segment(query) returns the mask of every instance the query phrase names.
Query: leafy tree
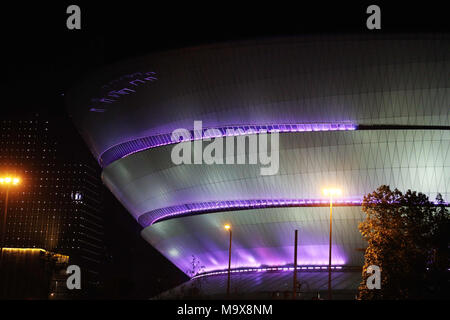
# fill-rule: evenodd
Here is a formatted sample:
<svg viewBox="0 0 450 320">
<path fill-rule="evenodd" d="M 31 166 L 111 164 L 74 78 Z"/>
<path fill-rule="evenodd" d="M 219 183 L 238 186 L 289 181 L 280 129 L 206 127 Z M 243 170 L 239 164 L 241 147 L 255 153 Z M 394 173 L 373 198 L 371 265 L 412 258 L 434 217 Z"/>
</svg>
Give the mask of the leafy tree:
<svg viewBox="0 0 450 320">
<path fill-rule="evenodd" d="M 429 284 L 429 289 L 433 294 L 434 297 L 450 299 L 450 274 L 449 270 L 450 252 L 450 223 L 449 212 L 446 208 L 444 201 L 440 193 L 436 198 L 436 209 L 434 217 L 434 223 L 432 231 L 433 236 L 428 269 L 429 279 L 428 286 Z"/>
<path fill-rule="evenodd" d="M 368 243 L 365 253 L 365 263 L 363 267 L 362 281 L 359 290 L 359 299 L 413 299 L 438 297 L 438 295 L 448 291 L 444 286 L 448 285 L 441 276 L 448 276 L 448 246 L 449 238 L 448 227 L 450 219 L 442 198 L 437 206 L 429 201 L 428 197 L 424 194 L 409 190 L 404 194 L 396 189 L 392 191 L 388 186 L 383 185 L 373 192 L 364 197 L 362 208 L 366 215 L 366 219 L 359 226 L 359 230 Z M 370 275 L 365 272 L 370 265 L 376 265 L 380 267 L 381 273 L 381 289 L 369 290 L 366 286 L 367 279 Z"/>
</svg>

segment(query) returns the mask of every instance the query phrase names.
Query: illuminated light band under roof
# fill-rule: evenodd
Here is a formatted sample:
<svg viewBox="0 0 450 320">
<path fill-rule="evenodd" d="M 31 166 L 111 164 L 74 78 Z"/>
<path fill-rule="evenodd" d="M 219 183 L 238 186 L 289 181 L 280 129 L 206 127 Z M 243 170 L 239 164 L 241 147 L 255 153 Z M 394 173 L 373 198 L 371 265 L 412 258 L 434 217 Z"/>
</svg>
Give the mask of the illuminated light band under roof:
<svg viewBox="0 0 450 320">
<path fill-rule="evenodd" d="M 290 272 L 294 271 L 294 267 L 291 265 L 287 266 L 275 266 L 253 267 L 243 267 L 232 269 L 231 268 L 230 273 L 240 273 L 263 272 Z M 323 272 L 328 271 L 328 264 L 324 265 L 297 265 L 297 272 Z M 331 266 L 331 270 L 337 272 L 360 271 L 362 267 L 354 266 L 349 266 L 336 264 Z M 207 276 L 223 275 L 228 273 L 228 269 L 224 270 L 222 269 L 220 270 L 215 270 L 211 271 L 203 272 L 192 277 L 190 280 Z M 446 271 L 450 271 L 449 267 Z"/>
<path fill-rule="evenodd" d="M 348 122 L 341 122 L 339 123 L 316 123 L 294 124 L 255 125 L 246 125 L 204 128 L 199 132 L 190 131 L 191 137 L 191 141 L 207 138 L 216 138 L 230 136 L 248 135 L 252 134 L 263 133 L 282 132 L 280 133 L 298 132 L 331 131 L 356 130 L 356 125 Z M 177 143 L 172 140 L 172 133 L 167 133 L 146 137 L 140 138 L 118 144 L 110 148 L 101 154 L 98 160 L 99 164 L 104 168 L 113 162 L 137 152 L 143 151 L 149 149 Z M 219 130 L 221 134 L 212 137 L 204 134 L 206 130 L 214 129 Z M 234 134 L 227 133 L 227 130 L 233 130 Z"/>
<path fill-rule="evenodd" d="M 147 227 L 159 221 L 174 218 L 198 214 L 228 211 L 245 210 L 264 208 L 295 207 L 306 207 L 329 206 L 329 199 L 257 199 L 255 200 L 239 200 L 217 201 L 203 202 L 186 204 L 156 209 L 143 214 L 139 216 L 138 221 L 143 228 Z M 363 201 L 360 199 L 333 199 L 333 206 L 361 206 Z M 448 206 L 449 202 L 444 202 L 443 205 Z"/>
<path fill-rule="evenodd" d="M 238 273 L 261 272 L 290 272 L 294 271 L 294 266 L 266 266 L 264 267 L 243 267 L 229 270 L 232 273 Z M 328 265 L 301 265 L 297 267 L 297 272 L 322 272 L 328 270 Z M 190 279 L 202 278 L 200 277 L 219 275 L 228 274 L 228 269 L 226 270 L 217 270 L 205 272 L 195 275 Z M 354 271 L 355 269 L 360 270 L 360 267 L 355 267 L 339 265 L 332 265 L 330 269 L 337 271 Z"/>
</svg>

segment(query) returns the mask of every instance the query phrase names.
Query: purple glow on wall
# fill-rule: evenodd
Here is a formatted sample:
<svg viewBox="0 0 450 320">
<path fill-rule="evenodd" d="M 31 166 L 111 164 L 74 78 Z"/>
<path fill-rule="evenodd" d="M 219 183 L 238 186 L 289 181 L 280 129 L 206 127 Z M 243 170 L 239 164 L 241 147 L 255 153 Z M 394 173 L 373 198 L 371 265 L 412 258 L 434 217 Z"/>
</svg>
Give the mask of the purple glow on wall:
<svg viewBox="0 0 450 320">
<path fill-rule="evenodd" d="M 231 269 L 230 272 L 233 273 L 238 273 L 261 272 L 290 272 L 294 271 L 294 267 L 290 266 L 271 266 L 269 267 L 257 267 L 259 268 L 252 267 Z M 319 272 L 328 271 L 328 265 L 297 265 L 297 271 Z M 208 276 L 227 274 L 229 270 L 215 270 L 201 273 L 191 278 L 192 279 Z M 346 266 L 338 265 L 332 265 L 330 270 L 337 271 L 344 271 L 348 268 Z"/>
<path fill-rule="evenodd" d="M 237 267 L 232 268 L 235 269 L 244 269 L 249 268 L 258 269 L 266 271 L 262 269 L 270 268 L 272 271 L 272 268 L 278 268 L 282 269 L 291 267 L 293 265 L 287 265 L 285 262 L 281 263 L 278 261 L 270 263 L 265 263 L 257 262 L 248 264 L 242 263 Z M 302 261 L 298 261 L 300 266 L 304 266 L 304 269 L 314 269 L 318 270 L 325 266 L 328 266 L 328 247 L 324 248 L 324 250 L 320 250 L 323 258 L 319 262 L 307 259 Z M 228 267 L 227 262 L 227 258 L 225 255 L 221 265 L 216 265 L 212 266 L 207 263 L 206 264 L 204 272 L 206 273 L 213 272 L 219 270 L 227 270 Z M 345 265 L 346 262 L 342 257 L 338 259 L 333 259 L 333 265 Z M 253 252 L 253 249 L 245 249 L 249 252 Z M 287 256 L 284 258 L 288 259 L 291 258 Z M 334 249 L 338 249 L 336 245 Z M 302 249 L 302 247 L 299 248 Z"/>
<path fill-rule="evenodd" d="M 181 270 L 187 274 L 186 270 L 192 270 L 191 266 L 192 256 L 195 256 L 204 268 L 201 272 L 211 272 L 228 269 L 228 244 L 226 234 L 218 232 L 213 239 L 210 235 L 197 235 L 193 237 L 188 237 L 183 241 L 175 245 L 179 251 L 175 256 L 170 254 L 174 247 L 173 242 L 161 243 L 156 244 L 156 248 Z M 258 269 L 282 267 L 287 268 L 293 266 L 293 257 L 294 247 L 291 245 L 283 245 L 287 242 L 284 236 L 271 244 L 271 246 L 264 247 L 264 243 L 259 240 L 249 243 L 246 235 L 237 231 L 233 238 L 232 263 L 231 267 L 235 269 L 258 268 Z M 309 243 L 314 242 L 314 245 L 299 245 L 298 248 L 300 256 L 297 261 L 299 266 L 311 267 L 318 266 L 328 266 L 328 260 L 329 249 L 327 241 L 322 239 L 322 234 L 311 234 L 300 237 L 303 243 Z M 348 266 L 349 257 L 344 247 L 338 243 L 333 243 L 332 265 Z M 209 245 L 217 240 L 221 240 L 220 247 Z M 202 242 L 201 246 L 198 245 L 197 240 Z M 246 259 L 243 257 L 250 257 L 253 259 Z"/>
<path fill-rule="evenodd" d="M 215 138 L 230 136 L 247 135 L 261 133 L 281 132 L 282 133 L 297 132 L 330 131 L 357 130 L 357 125 L 346 122 L 340 123 L 317 123 L 295 124 L 254 125 L 249 125 L 229 126 L 214 128 L 203 128 L 202 132 L 195 132 L 191 129 L 190 133 L 192 138 L 188 141 L 198 140 L 212 137 L 205 135 L 205 131 L 215 129 L 219 131 L 221 135 L 216 135 Z M 101 154 L 98 160 L 99 164 L 104 167 L 117 160 L 138 152 L 153 148 L 159 147 L 176 143 L 172 139 L 172 133 L 166 133 L 153 136 L 139 138 L 118 144 L 110 148 Z M 229 134 L 230 130 L 235 133 Z"/>
</svg>

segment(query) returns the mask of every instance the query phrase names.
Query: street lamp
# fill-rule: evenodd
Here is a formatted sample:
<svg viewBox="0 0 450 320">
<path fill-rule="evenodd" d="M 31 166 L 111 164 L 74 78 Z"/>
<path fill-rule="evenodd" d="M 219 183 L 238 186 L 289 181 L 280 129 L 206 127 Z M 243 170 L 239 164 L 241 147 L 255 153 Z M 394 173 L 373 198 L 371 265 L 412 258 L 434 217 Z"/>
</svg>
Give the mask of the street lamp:
<svg viewBox="0 0 450 320">
<path fill-rule="evenodd" d="M 1 246 L 2 249 L 4 246 L 4 242 L 6 229 L 7 214 L 8 206 L 8 202 L 9 190 L 11 186 L 16 186 L 20 184 L 21 180 L 19 177 L 5 176 L 4 177 L 0 177 L 0 186 L 5 187 L 6 189 L 5 207 L 4 210 L 2 227 Z"/>
<path fill-rule="evenodd" d="M 223 227 L 229 232 L 229 259 L 228 270 L 227 289 L 227 297 L 229 297 L 230 293 L 230 283 L 231 265 L 231 254 L 232 238 L 232 234 L 231 225 L 227 224 Z"/>
<path fill-rule="evenodd" d="M 342 190 L 338 189 L 324 189 L 323 192 L 325 196 L 329 196 L 330 198 L 330 221 L 329 242 L 329 256 L 328 277 L 328 297 L 330 301 L 332 299 L 331 286 L 331 271 L 332 257 L 331 259 L 332 251 L 332 208 L 333 196 L 338 196 L 342 195 Z"/>
</svg>

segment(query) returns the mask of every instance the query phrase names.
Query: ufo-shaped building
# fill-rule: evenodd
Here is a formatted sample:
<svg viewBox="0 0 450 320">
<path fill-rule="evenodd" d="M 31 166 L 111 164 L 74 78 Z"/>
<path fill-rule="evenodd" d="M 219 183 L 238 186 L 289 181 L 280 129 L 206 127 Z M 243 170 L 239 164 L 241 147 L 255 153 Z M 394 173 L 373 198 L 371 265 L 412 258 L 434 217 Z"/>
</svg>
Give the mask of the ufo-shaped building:
<svg viewBox="0 0 450 320">
<path fill-rule="evenodd" d="M 142 227 L 142 236 L 182 271 L 191 275 L 193 257 L 201 267 L 197 277 L 219 278 L 228 268 L 229 236 L 223 225 L 230 224 L 233 231 L 231 265 L 233 274 L 248 275 L 257 282 L 277 272 L 292 272 L 294 253 L 294 230 L 298 230 L 298 267 L 304 271 L 323 272 L 326 284 L 329 241 L 329 200 L 321 191 L 327 187 L 341 188 L 342 195 L 333 199 L 332 265 L 336 274 L 362 266 L 365 243 L 358 230 L 358 224 L 364 217 L 361 207 L 362 197 L 382 184 L 403 190 L 411 189 L 425 193 L 432 199 L 440 192 L 448 202 L 450 190 L 450 39 L 442 35 L 387 35 L 381 36 L 315 36 L 256 40 L 244 42 L 224 43 L 155 53 L 110 66 L 87 77 L 66 96 L 69 112 L 90 149 L 103 169 L 102 178 L 105 184 Z M 173 158 L 175 147 L 191 145 L 190 152 L 204 151 L 218 139 L 244 141 L 245 148 L 231 148 L 245 163 L 236 161 L 177 163 Z M 261 168 L 268 167 L 268 162 L 250 161 L 260 150 L 251 147 L 252 141 L 264 135 L 273 140 L 270 155 L 279 161 L 271 172 L 263 174 Z M 173 135 L 181 129 L 190 134 L 181 140 Z M 224 158 L 229 157 L 223 143 Z"/>
</svg>

